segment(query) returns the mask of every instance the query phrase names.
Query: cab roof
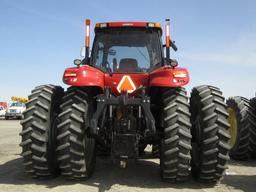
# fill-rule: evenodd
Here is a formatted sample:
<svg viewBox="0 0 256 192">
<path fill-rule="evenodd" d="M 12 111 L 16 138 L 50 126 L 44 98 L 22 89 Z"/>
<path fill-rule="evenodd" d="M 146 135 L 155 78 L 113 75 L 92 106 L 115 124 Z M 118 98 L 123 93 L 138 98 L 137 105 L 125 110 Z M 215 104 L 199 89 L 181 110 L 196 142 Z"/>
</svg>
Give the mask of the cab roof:
<svg viewBox="0 0 256 192">
<path fill-rule="evenodd" d="M 112 28 L 124 28 L 128 27 L 133 28 L 131 27 L 142 28 L 154 28 L 160 30 L 162 34 L 162 31 L 160 23 L 154 22 L 104 22 L 102 23 L 96 23 L 95 28 L 95 30 L 101 29 Z"/>
</svg>

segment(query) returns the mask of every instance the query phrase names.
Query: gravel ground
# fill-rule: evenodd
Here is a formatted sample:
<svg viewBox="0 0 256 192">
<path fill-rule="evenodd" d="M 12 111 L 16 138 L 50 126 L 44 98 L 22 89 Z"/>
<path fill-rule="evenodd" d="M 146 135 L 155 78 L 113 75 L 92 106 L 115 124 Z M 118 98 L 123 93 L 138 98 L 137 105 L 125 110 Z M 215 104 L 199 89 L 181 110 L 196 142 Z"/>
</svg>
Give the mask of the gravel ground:
<svg viewBox="0 0 256 192">
<path fill-rule="evenodd" d="M 145 158 L 138 161 L 129 163 L 127 169 L 121 169 L 111 163 L 109 159 L 99 158 L 98 157 L 95 172 L 92 178 L 87 181 L 79 181 L 75 182 L 67 181 L 62 177 L 55 178 L 48 180 L 36 180 L 29 177 L 25 174 L 22 164 L 22 160 L 20 156 L 21 149 L 19 146 L 20 138 L 18 134 L 21 130 L 21 127 L 19 121 L 13 120 L 6 121 L 0 119 L 0 191 L 8 192 L 11 191 L 15 192 L 32 191 L 40 192 L 41 191 L 49 191 L 78 192 L 82 191 L 86 192 L 95 191 L 123 191 L 127 192 L 132 191 L 142 191 L 173 192 L 177 191 L 182 192 L 198 191 L 217 192 L 235 191 L 256 192 L 256 160 L 250 160 L 246 162 L 239 162 L 231 161 L 225 177 L 220 183 L 215 186 L 201 184 L 192 180 L 192 177 L 189 182 L 174 184 L 162 183 L 159 176 L 159 159 L 150 159 L 150 155 L 146 155 Z"/>
</svg>

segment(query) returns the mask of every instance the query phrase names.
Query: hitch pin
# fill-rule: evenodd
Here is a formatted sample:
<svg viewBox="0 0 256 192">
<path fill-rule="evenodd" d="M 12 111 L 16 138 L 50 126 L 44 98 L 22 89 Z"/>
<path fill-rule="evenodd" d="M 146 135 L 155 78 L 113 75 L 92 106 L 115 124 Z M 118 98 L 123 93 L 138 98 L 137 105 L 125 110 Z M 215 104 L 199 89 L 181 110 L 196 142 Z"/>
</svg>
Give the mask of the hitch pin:
<svg viewBox="0 0 256 192">
<path fill-rule="evenodd" d="M 120 168 L 126 168 L 127 163 L 126 162 L 125 160 L 120 160 Z"/>
<path fill-rule="evenodd" d="M 110 118 L 112 118 L 113 109 L 111 104 L 109 109 L 110 111 L 109 110 L 110 115 Z"/>
<path fill-rule="evenodd" d="M 131 126 L 130 120 L 128 120 L 128 130 L 130 130 Z"/>
</svg>

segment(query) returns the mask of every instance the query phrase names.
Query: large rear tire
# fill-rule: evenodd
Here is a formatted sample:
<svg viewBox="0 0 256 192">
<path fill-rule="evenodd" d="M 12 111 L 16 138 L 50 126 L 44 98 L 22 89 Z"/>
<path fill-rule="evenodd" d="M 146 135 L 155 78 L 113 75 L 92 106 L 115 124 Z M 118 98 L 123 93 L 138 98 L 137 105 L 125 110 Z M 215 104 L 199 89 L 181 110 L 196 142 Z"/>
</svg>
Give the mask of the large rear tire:
<svg viewBox="0 0 256 192">
<path fill-rule="evenodd" d="M 35 88 L 29 97 L 29 100 L 26 104 L 26 110 L 24 113 L 24 120 L 21 121 L 22 128 L 22 132 L 20 134 L 22 138 L 22 142 L 19 144 L 22 148 L 23 163 L 25 166 L 25 171 L 31 175 L 35 178 L 40 177 L 45 177 L 56 176 L 59 172 L 56 155 L 55 156 L 56 142 L 56 136 L 57 116 L 59 112 L 59 107 L 60 101 L 63 95 L 63 90 L 61 87 L 50 85 L 43 85 Z"/>
<path fill-rule="evenodd" d="M 67 91 L 63 99 L 61 106 L 62 111 L 59 115 L 60 122 L 58 126 L 58 138 L 57 136 L 58 143 L 57 152 L 60 163 L 61 174 L 65 176 L 69 179 L 84 179 L 89 178 L 92 174 L 94 169 L 95 161 L 95 139 L 89 136 L 88 124 L 90 116 L 94 113 L 94 104 L 92 98 L 92 96 L 88 90 L 84 88 L 70 87 Z"/>
<path fill-rule="evenodd" d="M 182 181 L 186 180 L 189 175 L 190 163 L 191 155 L 190 157 L 191 143 L 191 139 L 190 128 L 191 128 L 189 107 L 188 100 L 185 89 L 183 88 L 177 88 L 175 89 L 164 89 L 162 95 L 163 98 L 162 109 L 164 125 L 163 132 L 163 138 L 161 139 L 160 150 L 160 162 L 161 176 L 164 181 L 174 182 L 177 181 Z"/>
<path fill-rule="evenodd" d="M 248 159 L 249 151 L 250 136 L 250 132 L 249 111 L 249 100 L 245 98 L 237 96 L 233 97 L 232 97 L 227 100 L 227 110 L 229 114 L 229 118 L 228 118 L 230 125 L 231 125 L 229 130 L 231 138 L 230 141 L 231 150 L 230 151 L 230 157 L 233 159 L 239 160 L 243 160 Z"/>
<path fill-rule="evenodd" d="M 226 163 L 229 158 L 228 154 L 229 148 L 228 142 L 230 138 L 228 131 L 229 125 L 227 118 L 228 118 L 228 114 L 226 111 L 226 106 L 222 93 L 218 88 L 211 86 L 204 85 L 193 88 L 191 95 L 190 103 L 190 107 L 192 128 L 192 159 L 191 163 L 192 167 L 192 175 L 198 180 L 202 182 L 213 183 L 217 182 L 222 176 L 226 168 Z"/>
<path fill-rule="evenodd" d="M 249 149 L 250 153 L 253 158 L 256 158 L 256 97 L 255 97 L 250 100 L 249 116 L 250 128 L 250 142 Z"/>
</svg>

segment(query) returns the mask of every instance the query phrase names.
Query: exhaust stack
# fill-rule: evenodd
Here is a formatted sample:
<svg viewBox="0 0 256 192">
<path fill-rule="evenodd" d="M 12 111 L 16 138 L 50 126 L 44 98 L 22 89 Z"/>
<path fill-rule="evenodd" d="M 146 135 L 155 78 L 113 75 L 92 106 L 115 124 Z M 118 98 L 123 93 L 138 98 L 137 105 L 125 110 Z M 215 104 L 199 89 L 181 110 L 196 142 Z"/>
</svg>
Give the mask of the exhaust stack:
<svg viewBox="0 0 256 192">
<path fill-rule="evenodd" d="M 165 22 L 166 20 L 166 27 L 165 25 L 166 33 L 166 58 L 169 59 L 170 57 L 170 19 L 166 19 Z"/>
<path fill-rule="evenodd" d="M 86 26 L 86 31 L 85 46 L 85 58 L 88 59 L 89 57 L 89 52 L 90 38 L 90 20 L 88 19 L 87 18 L 85 22 Z"/>
</svg>

